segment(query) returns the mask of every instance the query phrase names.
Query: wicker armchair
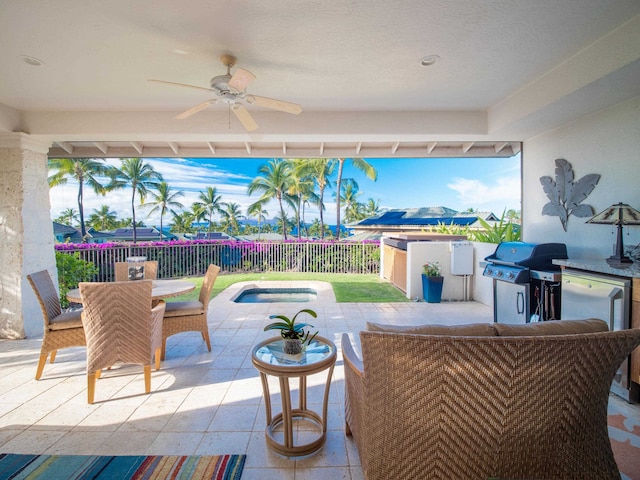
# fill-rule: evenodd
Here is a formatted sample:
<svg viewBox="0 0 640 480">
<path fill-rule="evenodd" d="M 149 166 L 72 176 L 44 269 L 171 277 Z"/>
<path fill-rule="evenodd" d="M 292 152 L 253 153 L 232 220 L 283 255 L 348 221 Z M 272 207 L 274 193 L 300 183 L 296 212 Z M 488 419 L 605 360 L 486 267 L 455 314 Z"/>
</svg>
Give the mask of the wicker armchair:
<svg viewBox="0 0 640 480">
<path fill-rule="evenodd" d="M 128 273 L 128 262 L 115 262 L 114 269 L 115 277 L 115 281 L 124 281 L 129 280 Z M 144 270 L 144 279 L 149 280 L 153 280 L 157 278 L 158 262 L 156 261 L 145 261 Z"/>
<path fill-rule="evenodd" d="M 165 304 L 162 300 L 152 309 L 152 283 L 149 279 L 133 282 L 79 283 L 84 309 L 82 318 L 87 340 L 87 363 L 88 403 L 92 404 L 94 400 L 96 379 L 100 377 L 101 369 L 110 369 L 115 363 L 136 364 L 143 364 L 145 387 L 145 393 L 149 393 L 151 385 L 151 365 L 155 355 L 155 369 L 159 370 L 162 339 L 162 317 L 164 313 Z"/>
<path fill-rule="evenodd" d="M 34 291 L 41 308 L 44 322 L 44 332 L 40 355 L 35 377 L 36 381 L 40 379 L 47 359 L 50 353 L 50 363 L 54 362 L 58 349 L 86 345 L 86 341 L 81 319 L 82 310 L 62 312 L 59 297 L 48 271 L 44 270 L 26 276 Z"/>
<path fill-rule="evenodd" d="M 166 342 L 169 337 L 176 334 L 189 331 L 199 331 L 209 351 L 211 351 L 211 347 L 208 329 L 207 315 L 209 301 L 212 289 L 220 269 L 217 265 L 210 264 L 204 278 L 202 286 L 199 295 L 199 300 L 186 302 L 168 302 L 164 316 L 162 336 L 162 360 L 165 360 L 166 348 Z"/>
<path fill-rule="evenodd" d="M 423 335 L 369 331 L 361 332 L 362 360 L 357 357 L 346 333 L 342 338 L 345 373 L 346 433 L 354 436 L 366 479 L 486 479 L 490 478 L 527 479 L 619 479 L 620 475 L 612 453 L 607 427 L 607 406 L 610 386 L 617 368 L 640 341 L 640 328 L 625 331 L 531 336 L 483 336 Z"/>
</svg>

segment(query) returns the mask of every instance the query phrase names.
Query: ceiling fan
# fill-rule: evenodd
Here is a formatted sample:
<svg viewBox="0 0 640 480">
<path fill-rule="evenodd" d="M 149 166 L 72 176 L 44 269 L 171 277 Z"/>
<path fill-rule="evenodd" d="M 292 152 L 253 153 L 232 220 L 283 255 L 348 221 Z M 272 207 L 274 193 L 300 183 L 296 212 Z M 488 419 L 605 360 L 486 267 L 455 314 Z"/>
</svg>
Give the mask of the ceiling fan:
<svg viewBox="0 0 640 480">
<path fill-rule="evenodd" d="M 217 98 L 207 100 L 177 115 L 175 119 L 185 119 L 204 109 L 220 100 L 229 106 L 229 110 L 233 112 L 245 129 L 250 132 L 259 128 L 252 116 L 242 103 L 245 102 L 250 105 L 255 105 L 297 115 L 302 112 L 301 106 L 297 104 L 275 99 L 246 93 L 246 87 L 256 78 L 251 72 L 238 67 L 232 76 L 231 69 L 236 63 L 236 57 L 225 54 L 220 57 L 221 62 L 227 67 L 227 74 L 214 76 L 211 80 L 209 88 L 193 85 L 153 79 L 147 81 L 170 85 L 193 88 L 214 93 Z"/>
</svg>

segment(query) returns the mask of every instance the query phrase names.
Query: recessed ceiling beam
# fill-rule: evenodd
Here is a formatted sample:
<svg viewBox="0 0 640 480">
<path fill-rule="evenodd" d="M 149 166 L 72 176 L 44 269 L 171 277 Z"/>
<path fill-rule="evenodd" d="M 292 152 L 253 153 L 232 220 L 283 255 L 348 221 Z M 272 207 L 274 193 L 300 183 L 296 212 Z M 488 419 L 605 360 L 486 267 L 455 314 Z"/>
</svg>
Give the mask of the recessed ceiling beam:
<svg viewBox="0 0 640 480">
<path fill-rule="evenodd" d="M 99 149 L 102 153 L 106 155 L 108 150 L 108 146 L 106 143 L 102 142 L 93 142 L 94 146 Z"/>
<path fill-rule="evenodd" d="M 284 143 L 283 141 L 282 146 L 283 155 L 286 155 L 287 153 L 287 146 L 285 141 Z"/>
<path fill-rule="evenodd" d="M 427 154 L 431 154 L 435 148 L 437 144 L 437 142 L 429 142 L 427 145 Z"/>
<path fill-rule="evenodd" d="M 466 153 L 473 147 L 474 143 L 475 142 L 465 142 L 467 143 L 463 143 L 461 147 L 462 147 L 462 152 L 465 153 Z"/>
<path fill-rule="evenodd" d="M 244 145 L 248 155 L 252 154 L 251 153 L 251 146 L 249 142 L 245 142 Z"/>
<path fill-rule="evenodd" d="M 356 146 L 356 154 L 359 155 L 362 147 L 362 142 L 358 142 Z"/>
<path fill-rule="evenodd" d="M 138 142 L 130 142 L 130 143 L 135 150 L 136 150 L 139 155 L 142 155 L 144 147 Z"/>
<path fill-rule="evenodd" d="M 56 142 L 59 147 L 61 148 L 70 155 L 72 154 L 74 149 L 72 145 L 66 142 Z"/>
<path fill-rule="evenodd" d="M 324 153 L 324 142 L 321 142 L 320 145 L 320 155 L 323 155 Z"/>
<path fill-rule="evenodd" d="M 180 148 L 179 145 L 173 142 L 168 142 L 168 144 L 172 151 L 177 155 L 179 151 Z"/>
<path fill-rule="evenodd" d="M 507 146 L 507 142 L 498 142 L 500 143 L 496 143 L 494 148 L 496 153 L 498 153 L 502 150 Z"/>
<path fill-rule="evenodd" d="M 400 143 L 401 142 L 395 142 L 391 147 L 391 153 L 394 154 L 396 153 L 399 147 Z"/>
<path fill-rule="evenodd" d="M 216 153 L 215 149 L 215 145 L 213 143 L 209 142 L 207 142 L 207 145 L 212 154 L 215 155 Z"/>
</svg>

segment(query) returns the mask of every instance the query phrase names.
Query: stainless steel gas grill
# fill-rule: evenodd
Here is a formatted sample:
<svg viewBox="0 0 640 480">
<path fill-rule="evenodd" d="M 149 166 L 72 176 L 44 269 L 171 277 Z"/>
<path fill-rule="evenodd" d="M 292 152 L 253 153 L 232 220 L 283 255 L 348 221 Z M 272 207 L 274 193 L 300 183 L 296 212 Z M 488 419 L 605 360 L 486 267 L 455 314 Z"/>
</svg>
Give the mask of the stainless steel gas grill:
<svg viewBox="0 0 640 480">
<path fill-rule="evenodd" d="M 502 242 L 493 254 L 484 259 L 488 263 L 482 275 L 493 278 L 494 322 L 521 324 L 537 321 L 560 319 L 560 301 L 561 275 L 560 268 L 551 262 L 555 259 L 568 259 L 566 245 L 559 243 L 536 244 L 521 242 Z"/>
</svg>

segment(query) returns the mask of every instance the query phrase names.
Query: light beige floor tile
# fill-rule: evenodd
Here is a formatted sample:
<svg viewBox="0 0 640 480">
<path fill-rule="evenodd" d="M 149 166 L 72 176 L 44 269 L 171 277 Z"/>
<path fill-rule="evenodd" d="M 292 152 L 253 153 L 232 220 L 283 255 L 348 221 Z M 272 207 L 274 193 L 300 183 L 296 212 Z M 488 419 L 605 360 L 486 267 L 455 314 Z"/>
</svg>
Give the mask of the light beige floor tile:
<svg viewBox="0 0 640 480">
<path fill-rule="evenodd" d="M 99 452 L 94 454 L 109 455 L 146 455 L 148 450 L 158 435 L 158 432 L 119 431 L 112 433 L 102 445 Z"/>
<path fill-rule="evenodd" d="M 149 455 L 194 455 L 203 438 L 203 433 L 197 432 L 170 432 L 162 431 L 155 439 L 146 452 Z"/>
<path fill-rule="evenodd" d="M 57 441 L 65 435 L 65 431 L 59 430 L 23 430 L 20 434 L 15 436 L 10 440 L 5 443 L 2 447 L 3 452 L 8 453 L 39 454 L 43 453 L 53 445 Z"/>
<path fill-rule="evenodd" d="M 72 432 L 65 434 L 43 453 L 54 455 L 91 455 L 101 451 L 102 444 L 111 436 L 111 432 L 103 431 L 93 431 L 89 432 Z"/>
<path fill-rule="evenodd" d="M 208 431 L 252 431 L 254 426 L 258 410 L 258 405 L 230 405 L 226 404 L 220 406 L 217 410 L 215 415 L 209 426 Z"/>
<path fill-rule="evenodd" d="M 252 431 L 242 432 L 205 432 L 201 442 L 197 448 L 195 453 L 199 455 L 232 454 L 247 454 L 251 455 L 252 453 L 247 451 L 250 439 L 252 435 Z"/>
</svg>

